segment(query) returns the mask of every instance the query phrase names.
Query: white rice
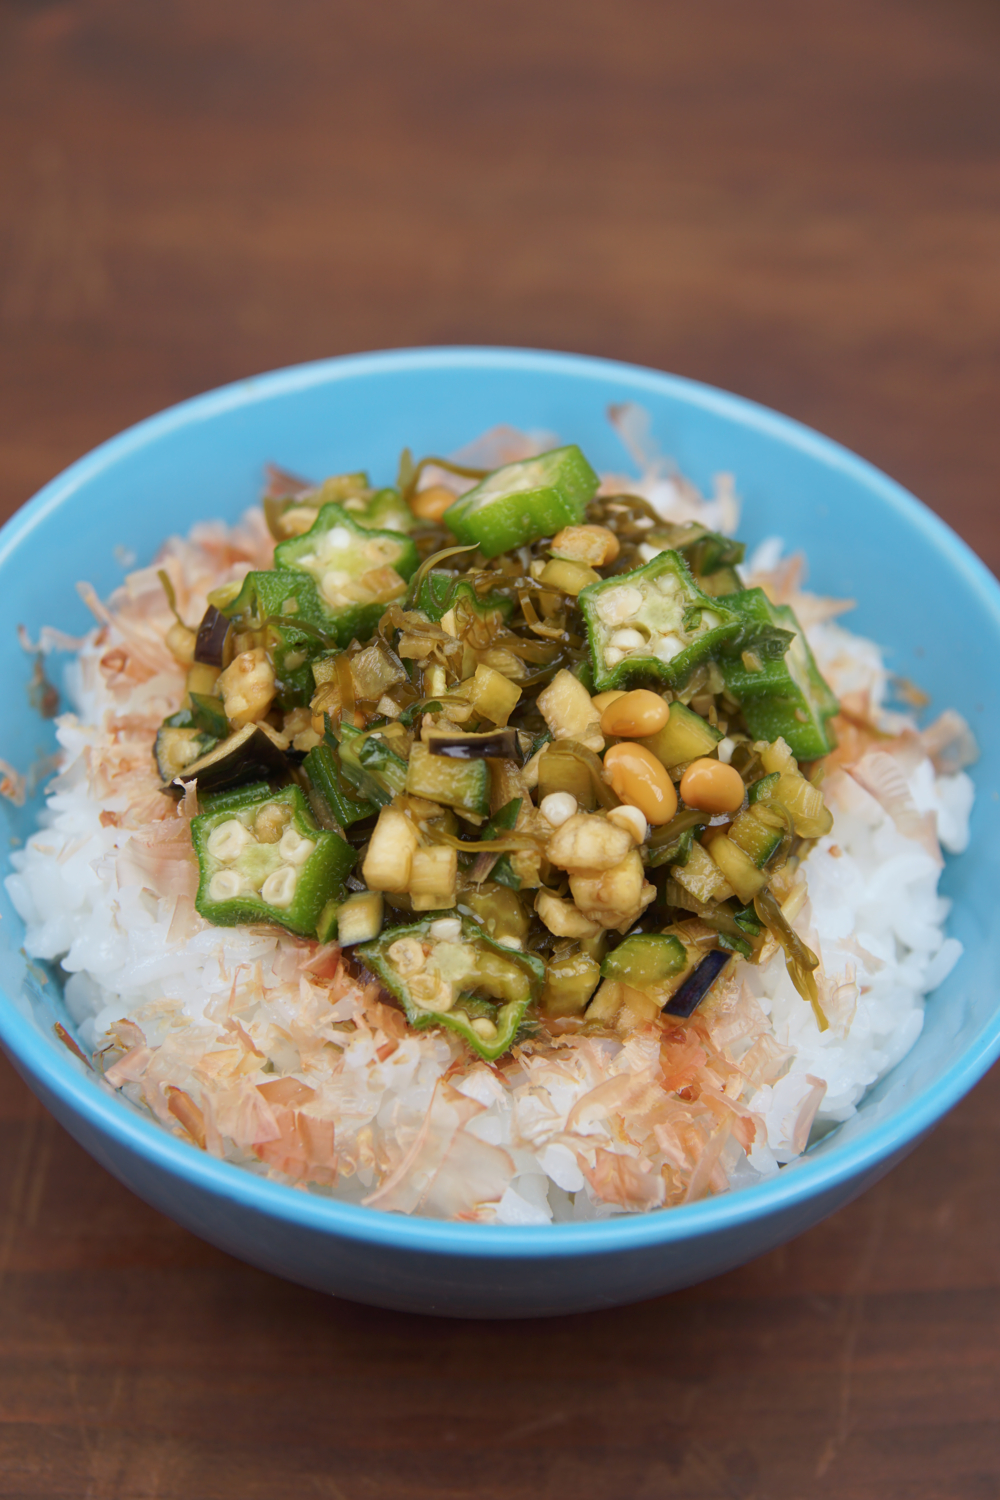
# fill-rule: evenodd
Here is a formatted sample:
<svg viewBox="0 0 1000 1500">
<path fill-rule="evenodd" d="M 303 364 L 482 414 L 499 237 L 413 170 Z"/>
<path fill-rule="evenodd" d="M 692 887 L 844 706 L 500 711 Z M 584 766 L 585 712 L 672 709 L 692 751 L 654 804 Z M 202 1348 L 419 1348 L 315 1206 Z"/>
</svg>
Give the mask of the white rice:
<svg viewBox="0 0 1000 1500">
<path fill-rule="evenodd" d="M 136 849 L 137 832 L 121 819 L 129 798 L 111 793 L 95 767 L 119 740 L 122 709 L 142 709 L 151 723 L 175 706 L 180 678 L 161 673 L 128 690 L 109 686 L 100 665 L 119 638 L 113 625 L 88 640 L 70 674 L 75 710 L 57 723 L 64 760 L 39 829 L 13 859 L 7 889 L 26 926 L 25 950 L 32 958 L 62 963 L 66 1004 L 82 1043 L 112 1067 L 107 1082 L 179 1134 L 178 1091 L 195 1101 L 205 1120 L 205 1148 L 247 1167 L 341 1197 L 394 1209 L 523 1224 L 597 1217 L 753 1183 L 801 1153 L 811 1133 L 850 1117 L 868 1089 L 910 1049 L 922 1029 L 924 996 L 945 978 L 962 950 L 944 931 L 949 903 L 938 895 L 937 839 L 952 854 L 965 849 L 974 788 L 965 773 L 940 774 L 908 721 L 881 709 L 887 680 L 879 648 L 822 617 L 808 628 L 811 644 L 836 693 L 861 692 L 907 749 L 857 772 L 833 771 L 824 788 L 835 826 L 810 854 L 793 926 L 821 957 L 821 995 L 831 1026 L 825 1031 L 793 988 L 779 951 L 762 965 L 738 964 L 738 982 L 703 1008 L 712 1041 L 729 1066 L 768 1053 L 728 1095 L 757 1128 L 749 1150 L 728 1132 L 712 1166 L 685 1160 L 672 1125 L 644 1124 L 636 1089 L 654 1076 L 657 1042 L 642 1034 L 625 1041 L 574 1038 L 553 1050 L 527 1048 L 500 1073 L 463 1057 L 456 1038 L 440 1031 L 394 1035 L 385 1011 L 363 1004 L 355 988 L 303 970 L 303 946 L 278 932 L 210 927 Z M 256 1085 L 283 1077 L 304 1082 L 315 1096 L 297 1112 L 263 1101 Z M 758 553 L 747 574 L 756 577 L 781 564 L 774 545 Z M 610 1078 L 633 1090 L 608 1104 Z M 671 1197 L 660 1180 L 680 1183 Z"/>
</svg>

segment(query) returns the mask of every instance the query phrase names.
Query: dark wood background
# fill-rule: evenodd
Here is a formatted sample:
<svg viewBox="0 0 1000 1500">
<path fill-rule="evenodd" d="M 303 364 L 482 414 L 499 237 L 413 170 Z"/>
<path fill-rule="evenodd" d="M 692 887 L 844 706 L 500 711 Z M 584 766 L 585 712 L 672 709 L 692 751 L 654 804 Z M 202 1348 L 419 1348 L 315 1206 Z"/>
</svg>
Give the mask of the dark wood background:
<svg viewBox="0 0 1000 1500">
<path fill-rule="evenodd" d="M 89 446 L 163 405 L 246 373 L 348 350 L 439 342 L 522 343 L 618 356 L 709 380 L 785 410 L 856 448 L 915 490 L 1000 568 L 996 491 L 1000 436 L 1000 9 L 982 0 L 380 0 L 0 0 L 0 512 L 5 515 Z M 4 1064 L 0 1106 L 0 1496 L 259 1500 L 537 1500 L 792 1499 L 991 1500 L 1000 1494 L 1000 1083 L 989 1077 L 912 1158 L 854 1206 L 775 1254 L 699 1288 L 635 1308 L 536 1324 L 463 1324 L 406 1317 L 324 1299 L 228 1260 L 133 1199 L 65 1137 Z"/>
</svg>

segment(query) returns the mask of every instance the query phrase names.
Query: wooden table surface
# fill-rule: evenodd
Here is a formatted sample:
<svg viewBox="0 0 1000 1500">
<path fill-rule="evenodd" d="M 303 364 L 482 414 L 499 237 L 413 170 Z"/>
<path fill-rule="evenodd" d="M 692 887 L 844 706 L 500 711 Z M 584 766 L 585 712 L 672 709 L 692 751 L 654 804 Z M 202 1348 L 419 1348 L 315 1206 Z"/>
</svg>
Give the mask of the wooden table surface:
<svg viewBox="0 0 1000 1500">
<path fill-rule="evenodd" d="M 996 487 L 1000 440 L 1000 12 L 984 0 L 699 0 L 390 0 L 368 5 L 341 0 L 0 0 L 0 509 L 5 515 L 86 448 L 161 406 L 240 375 L 318 356 L 401 344 L 484 342 L 548 346 L 622 357 L 705 379 L 783 409 L 858 449 L 927 499 L 996 569 L 1000 564 Z M 4 1064 L 0 1125 L 0 1496 L 384 1500 L 658 1500 L 662 1498 L 980 1500 L 1000 1495 L 1000 1082 L 988 1077 L 912 1157 L 858 1203 L 778 1252 L 694 1290 L 623 1310 L 535 1324 L 445 1323 L 330 1301 L 229 1260 L 135 1200 L 69 1141 Z"/>
</svg>

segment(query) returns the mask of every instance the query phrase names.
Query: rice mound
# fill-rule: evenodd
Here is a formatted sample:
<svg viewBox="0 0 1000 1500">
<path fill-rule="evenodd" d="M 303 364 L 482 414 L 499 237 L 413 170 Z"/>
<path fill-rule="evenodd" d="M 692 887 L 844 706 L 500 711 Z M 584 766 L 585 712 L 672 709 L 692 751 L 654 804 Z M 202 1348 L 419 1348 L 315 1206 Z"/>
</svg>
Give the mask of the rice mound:
<svg viewBox="0 0 1000 1500">
<path fill-rule="evenodd" d="M 909 718 L 884 709 L 888 680 L 879 648 L 834 623 L 844 605 L 801 591 L 802 563 L 769 542 L 751 561 L 744 578 L 793 606 L 844 712 L 823 790 L 835 823 L 780 893 L 786 917 L 822 960 L 817 975 L 828 1031 L 794 990 L 774 944 L 757 966 L 741 960 L 687 1023 L 653 1022 L 623 1040 L 571 1034 L 531 1039 L 493 1067 L 471 1057 L 450 1031 L 413 1032 L 377 987 L 352 980 L 335 946 L 319 947 L 269 928 L 213 928 L 193 909 L 198 873 L 186 823 L 197 810 L 196 792 L 177 804 L 161 794 L 151 750 L 156 730 L 184 694 L 184 674 L 162 642 L 171 619 L 156 569 L 168 570 L 184 618 L 201 618 L 208 590 L 272 562 L 273 544 L 256 512 L 238 526 L 204 525 L 168 542 L 154 566 L 131 574 L 106 607 L 82 589 L 99 621 L 72 663 L 68 686 L 77 710 L 56 723 L 63 758 L 39 828 L 13 858 L 7 889 L 26 926 L 26 953 L 62 965 L 67 1008 L 104 1088 L 119 1092 L 177 1135 L 248 1170 L 335 1197 L 400 1212 L 511 1224 L 580 1220 L 671 1205 L 763 1180 L 802 1152 L 816 1133 L 850 1117 L 868 1089 L 909 1050 L 923 1026 L 923 999 L 957 962 L 962 946 L 943 932 L 950 904 L 936 893 L 943 856 L 965 849 L 974 788 L 960 767 L 975 755 L 964 722 L 949 712 L 921 734 Z M 735 525 L 735 503 L 725 485 L 711 502 L 655 473 L 644 491 L 665 516 Z"/>
</svg>

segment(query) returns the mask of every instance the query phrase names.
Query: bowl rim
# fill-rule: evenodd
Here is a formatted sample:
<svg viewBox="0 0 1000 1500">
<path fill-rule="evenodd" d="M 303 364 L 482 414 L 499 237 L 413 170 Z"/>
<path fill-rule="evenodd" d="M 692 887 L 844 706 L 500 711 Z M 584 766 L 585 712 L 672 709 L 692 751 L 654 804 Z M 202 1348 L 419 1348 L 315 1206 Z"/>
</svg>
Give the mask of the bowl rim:
<svg viewBox="0 0 1000 1500">
<path fill-rule="evenodd" d="M 399 1215 L 292 1188 L 213 1157 L 174 1136 L 95 1084 L 94 1076 L 27 1017 L 18 1001 L 5 992 L 0 1010 L 0 1042 L 61 1108 L 145 1163 L 244 1210 L 282 1220 L 301 1229 L 363 1243 L 477 1258 L 504 1256 L 519 1259 L 608 1254 L 700 1238 L 783 1213 L 876 1175 L 914 1145 L 977 1083 L 1000 1054 L 1000 1006 L 936 1083 L 887 1119 L 875 1121 L 854 1139 L 833 1145 L 821 1156 L 802 1156 L 762 1183 L 691 1204 L 597 1221 L 529 1226 L 492 1225 Z M 62 471 L 11 517 L 0 531 L 0 568 L 44 519 L 84 484 L 113 468 L 119 461 L 167 435 L 270 398 L 390 372 L 432 370 L 504 370 L 565 376 L 577 381 L 626 383 L 639 399 L 644 391 L 667 395 L 775 439 L 862 484 L 945 555 L 1000 628 L 1000 585 L 979 558 L 944 522 L 896 481 L 840 444 L 801 423 L 746 398 L 688 378 L 600 357 L 526 348 L 457 345 L 384 350 L 311 361 L 239 380 L 175 404 L 111 437 Z"/>
</svg>

